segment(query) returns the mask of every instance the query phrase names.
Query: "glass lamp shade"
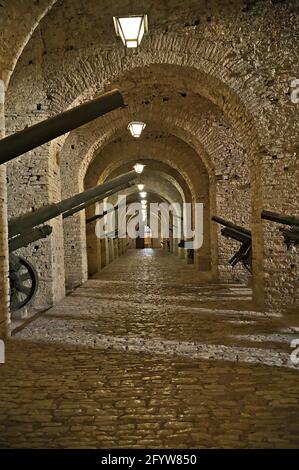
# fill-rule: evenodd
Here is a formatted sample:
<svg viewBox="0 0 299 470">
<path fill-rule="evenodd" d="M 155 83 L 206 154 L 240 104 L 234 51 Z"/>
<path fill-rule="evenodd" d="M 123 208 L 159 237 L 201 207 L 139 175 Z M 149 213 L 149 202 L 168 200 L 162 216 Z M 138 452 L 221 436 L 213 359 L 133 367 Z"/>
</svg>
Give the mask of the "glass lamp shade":
<svg viewBox="0 0 299 470">
<path fill-rule="evenodd" d="M 146 124 L 142 122 L 136 121 L 129 123 L 128 128 L 131 134 L 134 138 L 138 138 L 140 137 L 142 132 L 146 126 Z"/>
<path fill-rule="evenodd" d="M 145 165 L 138 163 L 136 163 L 133 168 L 134 168 L 134 169 L 137 174 L 141 174 L 142 173 L 145 166 Z"/>
<path fill-rule="evenodd" d="M 139 191 L 143 191 L 145 185 L 143 184 L 137 184 L 137 187 Z"/>
<path fill-rule="evenodd" d="M 145 192 L 140 192 L 140 196 L 143 200 L 146 196 L 148 194 Z"/>
<path fill-rule="evenodd" d="M 143 36 L 148 30 L 148 22 L 147 15 L 131 15 L 133 16 L 121 17 L 113 17 L 114 24 L 116 35 L 121 37 L 123 44 L 128 48 L 137 48 L 140 44 L 142 40 Z"/>
</svg>

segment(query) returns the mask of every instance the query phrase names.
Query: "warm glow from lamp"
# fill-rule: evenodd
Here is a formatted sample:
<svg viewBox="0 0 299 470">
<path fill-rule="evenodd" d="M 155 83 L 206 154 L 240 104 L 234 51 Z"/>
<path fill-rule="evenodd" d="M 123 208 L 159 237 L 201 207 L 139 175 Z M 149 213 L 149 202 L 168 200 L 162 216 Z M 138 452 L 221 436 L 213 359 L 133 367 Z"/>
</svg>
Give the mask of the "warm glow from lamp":
<svg viewBox="0 0 299 470">
<path fill-rule="evenodd" d="M 145 185 L 143 184 L 138 184 L 137 186 L 139 191 L 143 191 Z"/>
<path fill-rule="evenodd" d="M 147 204 L 147 200 L 144 199 L 142 200 L 141 201 L 142 206 L 146 206 Z"/>
<path fill-rule="evenodd" d="M 142 40 L 144 33 L 148 33 L 148 22 L 147 15 L 131 15 L 126 17 L 113 17 L 114 27 L 115 27 L 116 35 L 121 37 L 123 44 L 128 48 L 137 48 L 140 44 Z"/>
<path fill-rule="evenodd" d="M 142 122 L 138 121 L 133 121 L 128 124 L 128 128 L 131 134 L 134 138 L 138 138 L 140 137 L 142 132 L 146 126 L 146 124 Z"/>
<path fill-rule="evenodd" d="M 142 199 L 146 198 L 147 194 L 147 193 L 143 191 L 144 192 L 140 192 L 140 196 Z"/>
<path fill-rule="evenodd" d="M 136 163 L 133 168 L 134 168 L 134 169 L 137 174 L 141 174 L 142 173 L 145 166 L 145 165 L 138 163 Z"/>
</svg>

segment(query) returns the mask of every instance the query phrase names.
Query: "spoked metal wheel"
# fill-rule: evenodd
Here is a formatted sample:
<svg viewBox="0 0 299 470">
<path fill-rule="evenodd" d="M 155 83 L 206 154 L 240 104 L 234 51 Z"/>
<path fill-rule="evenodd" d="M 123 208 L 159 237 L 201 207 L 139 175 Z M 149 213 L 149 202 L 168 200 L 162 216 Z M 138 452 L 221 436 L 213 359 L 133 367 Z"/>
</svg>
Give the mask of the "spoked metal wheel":
<svg viewBox="0 0 299 470">
<path fill-rule="evenodd" d="M 34 267 L 26 260 L 21 257 L 14 255 L 10 255 L 10 265 L 9 269 L 10 285 L 10 298 L 11 310 L 15 311 L 23 307 L 32 299 L 36 292 L 38 288 L 38 276 L 36 271 Z"/>
</svg>

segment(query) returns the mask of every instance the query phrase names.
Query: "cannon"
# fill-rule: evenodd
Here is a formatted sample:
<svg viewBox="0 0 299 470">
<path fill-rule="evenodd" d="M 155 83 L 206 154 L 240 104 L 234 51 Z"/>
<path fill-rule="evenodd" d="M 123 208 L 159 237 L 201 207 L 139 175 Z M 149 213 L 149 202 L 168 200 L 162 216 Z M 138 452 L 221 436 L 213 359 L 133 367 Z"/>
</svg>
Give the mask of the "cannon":
<svg viewBox="0 0 299 470">
<path fill-rule="evenodd" d="M 234 224 L 220 217 L 216 216 L 212 216 L 212 220 L 224 226 L 221 230 L 221 234 L 227 238 L 230 238 L 241 243 L 240 248 L 228 262 L 234 267 L 237 263 L 241 262 L 248 272 L 252 273 L 252 240 L 251 233 L 249 230 L 242 227 Z"/>
<path fill-rule="evenodd" d="M 292 228 L 288 229 L 281 228 L 280 230 L 283 236 L 285 244 L 287 245 L 287 249 L 294 249 L 299 243 L 299 217 L 293 216 L 288 216 L 269 211 L 263 210 L 261 214 L 262 219 L 274 222 L 281 224 L 290 226 Z"/>
<path fill-rule="evenodd" d="M 38 288 L 38 276 L 35 269 L 30 262 L 21 257 L 14 254 L 17 249 L 24 247 L 35 241 L 45 238 L 51 234 L 52 230 L 51 226 L 42 224 L 60 215 L 64 218 L 69 217 L 102 199 L 109 196 L 130 185 L 135 184 L 136 175 L 135 171 L 131 171 L 114 179 L 73 196 L 58 203 L 51 204 L 21 216 L 11 219 L 8 224 L 9 240 L 10 265 L 9 269 L 11 309 L 17 310 L 25 306 L 34 296 Z"/>
<path fill-rule="evenodd" d="M 0 164 L 3 164 L 31 150 L 56 138 L 81 126 L 88 123 L 93 120 L 124 105 L 122 94 L 117 90 L 113 90 L 95 99 L 34 125 L 12 135 L 4 138 L 0 140 Z"/>
</svg>

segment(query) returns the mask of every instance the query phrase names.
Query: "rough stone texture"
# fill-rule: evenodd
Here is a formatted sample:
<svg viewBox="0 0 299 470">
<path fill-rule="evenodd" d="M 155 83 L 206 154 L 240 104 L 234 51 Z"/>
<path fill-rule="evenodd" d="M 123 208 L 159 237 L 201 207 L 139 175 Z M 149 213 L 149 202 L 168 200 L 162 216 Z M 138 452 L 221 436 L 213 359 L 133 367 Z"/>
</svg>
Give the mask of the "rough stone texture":
<svg viewBox="0 0 299 470">
<path fill-rule="evenodd" d="M 296 287 L 298 275 L 297 255 L 286 253 L 276 226 L 260 222 L 259 212 L 263 208 L 296 214 L 292 197 L 296 192 L 296 108 L 290 101 L 289 92 L 290 80 L 298 75 L 294 35 L 298 27 L 297 1 L 270 2 L 214 1 L 208 6 L 203 2 L 178 3 L 174 6 L 163 2 L 153 8 L 150 1 L 134 2 L 130 5 L 130 13 L 141 9 L 150 13 L 150 31 L 136 54 L 126 53 L 113 31 L 112 14 L 126 13 L 126 6 L 121 2 L 102 2 L 100 8 L 96 0 L 87 3 L 77 0 L 67 0 L 56 4 L 40 23 L 19 59 L 8 90 L 7 117 L 17 112 L 19 128 L 33 121 L 38 103 L 46 113 L 55 113 L 113 86 L 119 86 L 124 93 L 129 104 L 128 114 L 137 110 L 155 121 L 163 123 L 163 129 L 181 139 L 193 148 L 206 166 L 210 176 L 210 194 L 218 213 L 233 218 L 235 222 L 251 226 L 253 232 L 254 260 L 253 293 L 256 303 L 261 309 L 264 304 L 274 309 L 284 305 L 295 306 L 298 298 Z M 86 137 L 89 143 L 82 154 L 67 151 L 70 142 L 78 139 L 81 134 L 71 133 L 65 140 L 62 151 L 61 179 L 74 184 L 74 189 L 83 186 L 84 174 L 95 153 L 112 141 L 123 124 L 117 125 L 120 112 L 100 121 L 97 136 L 89 125 Z M 54 276 L 50 276 L 52 291 L 56 292 L 55 280 L 63 286 L 62 234 L 59 225 L 52 241 L 42 242 L 40 250 L 45 251 Z M 24 46 L 33 26 L 53 2 L 39 2 L 39 6 L 30 7 L 20 30 L 20 39 L 12 49 L 1 52 L 6 64 L 15 62 L 20 45 Z M 16 4 L 13 0 L 4 10 L 8 30 L 15 34 L 13 14 Z M 229 271 L 222 269 L 228 245 L 218 236 L 220 271 L 229 278 Z M 11 189 L 17 186 L 22 194 L 26 188 L 17 181 L 10 180 Z M 80 215 L 77 219 L 78 234 L 83 233 L 83 220 Z M 42 189 L 41 183 L 28 196 L 28 202 Z M 26 175 L 30 162 L 22 162 L 22 174 Z M 51 199 L 52 186 L 49 181 L 48 193 L 43 203 Z M 213 246 L 218 245 L 214 228 L 211 237 Z M 72 160 L 71 168 L 65 169 L 65 157 Z M 17 128 L 8 120 L 8 133 Z M 84 235 L 80 235 L 78 241 L 85 248 Z M 73 161 L 79 157 L 85 162 L 79 172 L 80 161 Z M 14 197 L 9 189 L 9 199 L 14 207 Z M 57 154 L 49 151 L 49 159 L 55 159 Z M 70 191 L 63 182 L 63 190 Z M 163 108 L 168 116 L 168 121 L 163 114 Z"/>
<path fill-rule="evenodd" d="M 6 167 L 3 165 L 0 169 L 0 297 L 1 301 L 0 306 L 0 339 L 5 338 L 9 331 L 9 305 L 8 269 L 8 259 L 7 252 L 8 254 L 7 239 L 8 235 L 7 230 L 7 198 L 6 175 Z M 5 104 L 5 87 L 3 81 L 0 80 L 0 138 L 5 135 L 4 102 Z"/>
<path fill-rule="evenodd" d="M 15 159 L 7 164 L 8 198 L 8 218 L 21 215 L 51 203 L 59 201 L 61 197 L 59 162 L 60 139 L 56 139 L 53 143 L 46 144 Z M 63 260 L 63 244 L 62 221 L 57 219 L 49 223 L 53 228 L 52 236 L 25 249 L 18 250 L 20 254 L 33 262 L 40 276 L 40 287 L 37 296 L 34 300 L 32 306 L 38 308 L 44 308 L 61 299 L 64 295 L 64 264 L 59 260 Z M 7 134 L 11 134 L 27 126 L 33 125 L 49 117 L 49 112 L 47 108 L 37 109 L 37 104 L 44 100 L 41 74 L 36 69 L 35 73 L 29 74 L 26 79 L 28 86 L 24 89 L 28 96 L 22 100 L 19 94 L 15 95 L 13 88 L 9 88 L 11 99 L 14 103 L 14 110 L 6 105 L 6 114 Z M 30 109 L 25 108 L 29 101 L 32 100 Z"/>
<path fill-rule="evenodd" d="M 251 309 L 249 289 L 241 285 L 201 284 L 192 267 L 162 250 L 131 250 L 107 267 L 100 274 L 14 335 L 7 347 L 7 363 L 1 367 L 0 398 L 0 446 L 5 447 L 90 447 L 95 448 L 126 447 L 167 448 L 256 447 L 260 448 L 299 447 L 298 403 L 298 369 L 290 363 L 290 341 L 298 335 L 298 318 L 277 313 L 261 313 Z"/>
<path fill-rule="evenodd" d="M 30 0 L 22 0 L 21 2 L 17 0 L 2 0 L 0 7 L 0 73 L 0 77 L 8 83 L 17 61 L 22 51 L 39 22 L 42 18 L 49 10 L 56 0 L 41 0 L 33 2 Z"/>
<path fill-rule="evenodd" d="M 94 223 L 86 230 L 85 219 L 95 211 L 94 207 L 63 222 L 59 217 L 51 222 L 54 231 L 49 238 L 19 251 L 36 265 L 40 278 L 39 293 L 29 307 L 28 315 L 41 308 L 56 306 L 24 324 L 23 313 L 12 318 L 14 336 L 6 342 L 6 365 L 0 365 L 0 447 L 299 447 L 298 368 L 290 361 L 291 341 L 299 336 L 298 309 L 298 252 L 287 252 L 277 225 L 259 220 L 262 208 L 298 216 L 298 105 L 291 101 L 290 81 L 299 77 L 297 46 L 299 11 L 298 0 L 267 1 L 251 0 L 174 1 L 133 0 L 129 2 L 101 0 L 0 0 L 0 85 L 5 91 L 5 101 L 0 99 L 0 137 L 15 132 L 116 87 L 123 93 L 126 106 L 0 167 L 0 338 L 9 335 L 7 219 L 69 196 L 128 171 L 138 159 L 147 163 L 144 179 L 150 200 L 200 201 L 205 205 L 205 234 L 203 248 L 195 254 L 195 264 L 188 264 L 187 254 L 171 236 L 169 252 L 164 238 L 164 250 L 126 250 L 134 244 L 130 240 L 94 239 Z M 226 264 L 237 246 L 220 236 L 220 229 L 209 220 L 214 213 L 253 230 L 253 277 L 249 280 L 241 266 L 233 270 Z M 150 30 L 137 51 L 126 51 L 113 29 L 112 15 L 148 13 Z M 139 142 L 128 135 L 128 121 L 142 119 L 148 124 Z M 96 275 L 65 298 L 65 292 L 87 280 L 88 272 Z M 132 188 L 125 193 L 136 201 Z M 162 236 L 160 232 L 154 246 L 159 246 Z"/>
</svg>

